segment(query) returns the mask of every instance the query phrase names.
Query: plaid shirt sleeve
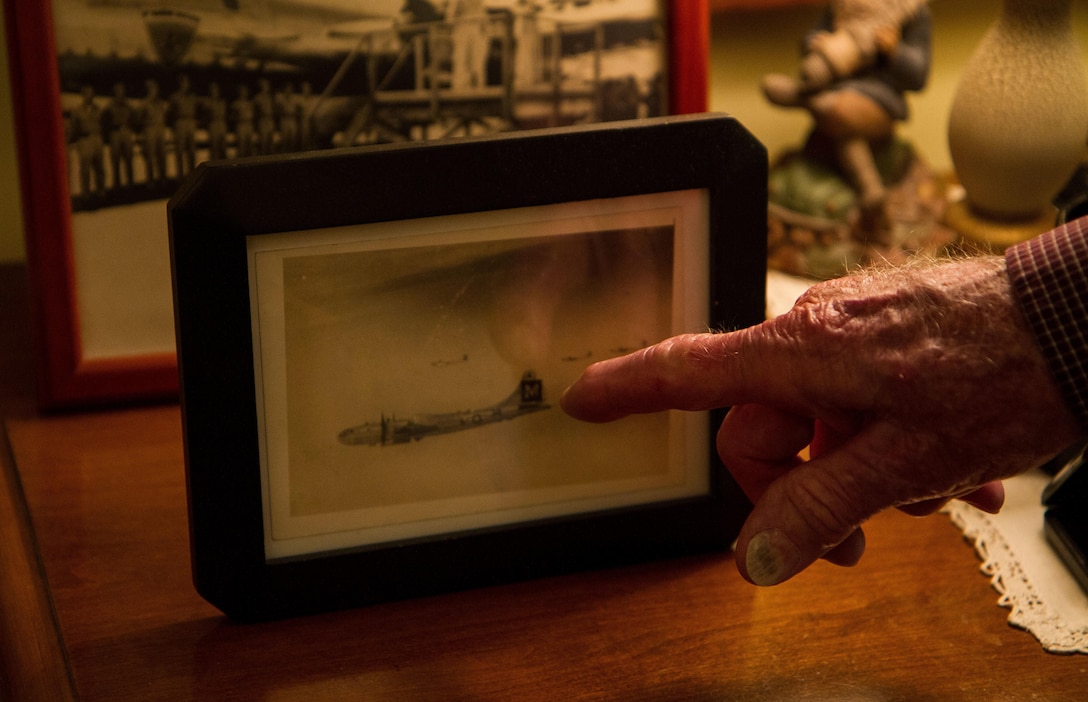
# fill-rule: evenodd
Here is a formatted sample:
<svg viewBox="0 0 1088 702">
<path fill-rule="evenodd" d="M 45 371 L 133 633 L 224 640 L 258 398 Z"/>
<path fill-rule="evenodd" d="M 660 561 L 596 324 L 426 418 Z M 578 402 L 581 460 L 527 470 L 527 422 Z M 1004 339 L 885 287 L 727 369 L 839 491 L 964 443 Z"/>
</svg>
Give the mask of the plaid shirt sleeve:
<svg viewBox="0 0 1088 702">
<path fill-rule="evenodd" d="M 1015 295 L 1041 347 L 1052 373 L 1069 405 L 1079 420 L 1082 428 L 1088 429 L 1088 216 L 1060 226 L 1033 239 L 1011 247 L 1005 253 L 1007 268 Z"/>
</svg>

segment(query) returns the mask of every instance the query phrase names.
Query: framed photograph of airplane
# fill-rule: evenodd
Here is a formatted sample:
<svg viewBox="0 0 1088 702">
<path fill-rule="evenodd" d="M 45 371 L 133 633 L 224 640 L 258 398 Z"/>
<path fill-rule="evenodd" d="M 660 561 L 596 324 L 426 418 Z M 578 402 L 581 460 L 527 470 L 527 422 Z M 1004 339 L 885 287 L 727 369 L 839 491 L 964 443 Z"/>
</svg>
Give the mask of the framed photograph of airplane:
<svg viewBox="0 0 1088 702">
<path fill-rule="evenodd" d="M 749 326 L 764 319 L 766 150 L 732 117 L 700 114 L 299 155 L 288 159 L 255 159 L 204 163 L 168 204 L 195 580 L 198 592 L 233 618 L 260 619 L 661 557 L 730 547 L 748 505 L 715 457 L 713 429 L 722 413 L 660 413 L 600 426 L 573 421 L 558 408 L 560 392 L 589 364 L 680 333 Z"/>
<path fill-rule="evenodd" d="M 706 110 L 708 23 L 707 0 L 144 0 L 4 0 L 20 164 L 27 258 L 37 330 L 40 404 L 54 408 L 177 397 L 177 378 L 164 204 L 197 165 L 203 161 L 444 138 Z"/>
</svg>

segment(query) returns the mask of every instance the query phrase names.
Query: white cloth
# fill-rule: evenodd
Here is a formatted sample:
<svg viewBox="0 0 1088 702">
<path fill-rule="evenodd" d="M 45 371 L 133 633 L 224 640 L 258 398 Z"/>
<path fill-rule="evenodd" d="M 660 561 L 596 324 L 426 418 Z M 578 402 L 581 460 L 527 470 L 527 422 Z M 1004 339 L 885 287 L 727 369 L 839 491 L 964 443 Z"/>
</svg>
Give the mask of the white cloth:
<svg viewBox="0 0 1088 702">
<path fill-rule="evenodd" d="M 990 577 L 992 586 L 999 594 L 998 605 L 1009 609 L 1008 623 L 1033 634 L 1047 651 L 1057 653 L 1088 653 L 1088 597 L 1046 541 L 1043 529 L 1043 516 L 1045 509 L 1041 503 L 1041 494 L 1050 478 L 1039 470 L 1005 481 L 1006 504 L 998 515 L 989 515 L 961 502 L 953 502 L 944 510 L 973 544 L 982 564 L 981 571 Z"/>
<path fill-rule="evenodd" d="M 773 270 L 768 270 L 766 286 L 766 315 L 769 320 L 790 310 L 797 299 L 810 287 L 818 281 L 797 277 Z"/>
</svg>

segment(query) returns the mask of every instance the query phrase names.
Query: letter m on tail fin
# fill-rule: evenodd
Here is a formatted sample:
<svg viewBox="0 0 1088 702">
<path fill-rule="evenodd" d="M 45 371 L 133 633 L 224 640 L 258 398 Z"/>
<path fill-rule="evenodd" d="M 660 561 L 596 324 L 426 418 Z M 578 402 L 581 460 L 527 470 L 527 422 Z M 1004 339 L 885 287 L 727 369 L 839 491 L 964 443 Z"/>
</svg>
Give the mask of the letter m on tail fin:
<svg viewBox="0 0 1088 702">
<path fill-rule="evenodd" d="M 542 381 L 534 376 L 533 371 L 527 371 L 523 376 L 520 382 L 520 403 L 522 406 L 527 405 L 538 404 L 543 401 L 543 392 Z"/>
</svg>

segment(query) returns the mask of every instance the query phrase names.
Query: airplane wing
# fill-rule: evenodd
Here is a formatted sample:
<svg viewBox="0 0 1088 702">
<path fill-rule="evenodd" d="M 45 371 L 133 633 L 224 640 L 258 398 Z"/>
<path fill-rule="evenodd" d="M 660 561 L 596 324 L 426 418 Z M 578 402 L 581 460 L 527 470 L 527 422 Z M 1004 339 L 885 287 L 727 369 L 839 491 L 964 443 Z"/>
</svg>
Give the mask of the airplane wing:
<svg viewBox="0 0 1088 702">
<path fill-rule="evenodd" d="M 613 21 L 631 21 L 652 20 L 660 17 L 660 11 L 657 0 L 592 0 L 588 1 L 566 0 L 554 0 L 542 9 L 541 17 L 561 23 L 579 24 L 584 23 L 603 23 Z"/>
<path fill-rule="evenodd" d="M 191 12 L 230 13 L 271 16 L 293 14 L 306 14 L 332 21 L 345 20 L 353 18 L 392 16 L 400 6 L 400 0 L 171 0 L 167 3 L 163 0 L 83 0 L 87 6 L 144 9 L 167 7 L 171 9 Z"/>
<path fill-rule="evenodd" d="M 394 27 L 393 18 L 371 18 L 341 22 L 329 26 L 324 30 L 327 37 L 339 39 L 351 38 L 356 39 L 379 32 L 392 31 Z"/>
</svg>

